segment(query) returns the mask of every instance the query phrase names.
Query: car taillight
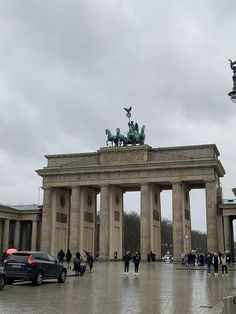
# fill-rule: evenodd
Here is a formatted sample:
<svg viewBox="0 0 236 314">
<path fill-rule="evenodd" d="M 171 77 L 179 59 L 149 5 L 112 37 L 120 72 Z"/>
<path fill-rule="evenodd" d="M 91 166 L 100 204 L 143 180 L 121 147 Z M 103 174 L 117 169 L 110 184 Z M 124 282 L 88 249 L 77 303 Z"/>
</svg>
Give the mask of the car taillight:
<svg viewBox="0 0 236 314">
<path fill-rule="evenodd" d="M 33 259 L 31 254 L 28 258 L 28 262 L 27 260 L 28 264 L 30 264 L 31 266 L 35 266 L 35 262 L 33 262 Z"/>
</svg>

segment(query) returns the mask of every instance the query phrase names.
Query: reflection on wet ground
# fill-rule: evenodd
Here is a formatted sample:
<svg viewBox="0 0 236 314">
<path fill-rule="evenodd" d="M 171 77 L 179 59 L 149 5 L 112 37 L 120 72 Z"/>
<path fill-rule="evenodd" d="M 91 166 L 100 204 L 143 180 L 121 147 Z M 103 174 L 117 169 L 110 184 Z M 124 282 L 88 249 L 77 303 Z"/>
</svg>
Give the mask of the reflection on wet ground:
<svg viewBox="0 0 236 314">
<path fill-rule="evenodd" d="M 157 263 L 141 263 L 139 276 L 134 276 L 134 269 L 132 263 L 129 275 L 123 275 L 123 263 L 119 262 L 97 262 L 94 267 L 94 273 L 87 273 L 82 277 L 69 276 L 65 283 L 61 284 L 51 281 L 45 282 L 39 287 L 34 286 L 30 283 L 18 284 L 7 286 L 0 293 L 0 313 L 76 313 L 141 313 L 169 314 L 208 313 L 218 313 L 222 306 L 221 301 L 226 296 L 236 292 L 236 272 L 232 269 L 227 277 L 223 277 L 220 272 L 218 277 L 206 275 L 206 271 L 202 269 L 197 269 L 191 270 L 187 268 L 182 269 L 175 264 Z"/>
</svg>

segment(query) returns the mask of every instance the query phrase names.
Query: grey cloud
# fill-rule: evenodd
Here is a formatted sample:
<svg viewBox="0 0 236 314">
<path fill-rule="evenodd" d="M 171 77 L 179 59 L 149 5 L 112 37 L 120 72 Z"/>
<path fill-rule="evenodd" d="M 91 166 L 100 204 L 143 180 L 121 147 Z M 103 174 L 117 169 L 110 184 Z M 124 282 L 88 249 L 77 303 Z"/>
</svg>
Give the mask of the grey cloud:
<svg viewBox="0 0 236 314">
<path fill-rule="evenodd" d="M 233 31 L 235 23 L 234 1 L 200 1 L 196 2 L 182 1 L 173 1 L 166 3 L 162 1 L 108 1 L 102 0 L 98 2 L 78 1 L 22 1 L 2 1 L 0 13 L 0 110 L 0 139 L 3 174 L 0 186 L 0 201 L 7 203 L 14 202 L 33 202 L 41 179 L 34 173 L 34 169 L 42 167 L 45 163 L 44 155 L 56 153 L 95 151 L 105 144 L 105 128 L 110 128 L 114 134 L 116 127 L 120 127 L 123 132 L 127 131 L 127 122 L 123 106 L 133 105 L 133 119 L 141 125 L 146 124 L 147 143 L 153 147 L 210 143 L 216 143 L 221 152 L 221 158 L 227 169 L 227 175 L 222 181 L 225 188 L 225 194 L 230 195 L 236 173 L 234 171 L 234 154 L 233 145 L 229 150 L 229 144 L 235 136 L 234 122 L 236 118 L 236 108 L 230 101 L 227 94 L 232 87 L 232 75 L 227 59 L 236 57 Z M 30 186 L 35 191 L 29 194 Z M 21 167 L 19 171 L 19 159 Z"/>
</svg>

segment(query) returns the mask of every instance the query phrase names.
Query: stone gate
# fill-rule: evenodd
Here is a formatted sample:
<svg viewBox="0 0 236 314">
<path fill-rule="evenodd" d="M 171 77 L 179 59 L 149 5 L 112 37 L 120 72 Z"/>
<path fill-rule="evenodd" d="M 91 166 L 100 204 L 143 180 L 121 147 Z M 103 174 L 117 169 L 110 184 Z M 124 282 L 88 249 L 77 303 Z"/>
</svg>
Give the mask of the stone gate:
<svg viewBox="0 0 236 314">
<path fill-rule="evenodd" d="M 173 250 L 174 260 L 179 261 L 182 252 L 187 252 L 191 250 L 191 210 L 189 193 L 191 189 L 205 189 L 206 201 L 207 240 L 208 250 L 216 252 L 224 251 L 222 215 L 218 205 L 221 201 L 220 177 L 224 177 L 225 171 L 219 159 L 219 152 L 216 145 L 204 145 L 158 148 L 153 148 L 147 145 L 116 147 L 108 147 L 100 148 L 97 152 L 87 153 L 55 155 L 46 156 L 48 166 L 36 171 L 43 179 L 44 198 L 43 203 L 41 240 L 41 249 L 56 255 L 60 248 L 71 250 L 73 254 L 79 250 L 84 250 L 96 252 L 97 218 L 97 194 L 100 193 L 99 253 L 101 258 L 105 260 L 112 259 L 114 251 L 118 251 L 118 258 L 122 258 L 123 250 L 123 194 L 127 191 L 140 191 L 141 196 L 140 203 L 141 242 L 140 244 L 142 257 L 146 257 L 147 252 L 151 250 L 160 254 L 161 250 L 161 208 L 160 195 L 162 190 L 172 189 L 173 237 Z"/>
</svg>

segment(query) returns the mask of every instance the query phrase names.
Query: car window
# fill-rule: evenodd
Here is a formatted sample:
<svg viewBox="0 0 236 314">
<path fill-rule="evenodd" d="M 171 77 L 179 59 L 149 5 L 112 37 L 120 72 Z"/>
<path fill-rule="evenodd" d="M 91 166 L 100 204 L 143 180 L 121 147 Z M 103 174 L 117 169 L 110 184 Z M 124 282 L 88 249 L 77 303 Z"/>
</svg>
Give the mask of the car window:
<svg viewBox="0 0 236 314">
<path fill-rule="evenodd" d="M 23 263 L 27 263 L 29 255 L 30 254 L 13 254 L 9 256 L 7 261 L 10 262 L 16 262 Z"/>
<path fill-rule="evenodd" d="M 56 259 L 50 255 L 48 255 L 48 257 L 49 261 L 56 262 Z"/>
<path fill-rule="evenodd" d="M 35 259 L 43 261 L 48 261 L 47 255 L 35 255 L 34 258 Z"/>
</svg>

